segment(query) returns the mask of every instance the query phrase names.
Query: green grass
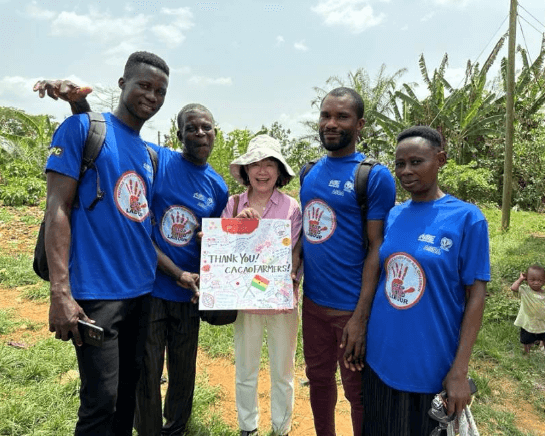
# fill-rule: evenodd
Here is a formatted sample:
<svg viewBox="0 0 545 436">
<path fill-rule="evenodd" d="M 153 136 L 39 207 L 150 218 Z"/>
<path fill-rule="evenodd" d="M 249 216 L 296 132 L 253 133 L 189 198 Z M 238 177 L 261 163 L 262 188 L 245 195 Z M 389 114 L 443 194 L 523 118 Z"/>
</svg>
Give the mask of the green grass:
<svg viewBox="0 0 545 436">
<path fill-rule="evenodd" d="M 501 211 L 496 209 L 482 208 L 489 224 L 492 279 L 488 286 L 489 294 L 486 304 L 482 327 L 473 351 L 472 367 L 480 369 L 472 372 L 479 390 L 472 409 L 481 432 L 485 429 L 487 434 L 500 435 L 533 435 L 533 432 L 522 432 L 516 428 L 514 411 L 501 409 L 497 406 L 504 403 L 507 390 L 511 399 L 513 408 L 517 407 L 517 399 L 526 401 L 533 406 L 533 412 L 539 420 L 545 421 L 545 387 L 539 388 L 545 379 L 545 355 L 540 352 L 534 351 L 527 356 L 523 356 L 519 336 L 519 328 L 513 325 L 521 302 L 511 294 L 510 286 L 529 265 L 537 263 L 545 266 L 545 215 L 527 212 L 511 212 L 510 227 L 505 233 L 501 229 Z"/>
<path fill-rule="evenodd" d="M 213 326 L 205 322 L 200 322 L 199 341 L 199 347 L 211 357 L 225 357 L 231 359 L 234 363 L 234 341 L 233 336 L 234 332 L 233 325 L 219 326 Z"/>
<path fill-rule="evenodd" d="M 36 286 L 31 286 L 27 288 L 22 291 L 22 296 L 29 300 L 44 301 L 49 300 L 50 292 L 49 286 L 49 282 L 43 281 L 39 278 L 39 283 L 36 284 Z"/>
<path fill-rule="evenodd" d="M 0 335 L 5 335 L 11 333 L 21 322 L 13 320 L 12 315 L 13 310 L 0 310 Z"/>
<path fill-rule="evenodd" d="M 52 339 L 48 339 L 26 349 L 19 349 L 0 344 L 0 415 L 0 435 L 23 435 L 36 434 L 59 435 L 72 433 L 77 414 L 79 381 L 75 380 L 64 384 L 59 383 L 61 374 L 76 367 L 75 355 L 70 344 Z"/>
<path fill-rule="evenodd" d="M 79 402 L 79 378 L 69 378 L 62 382 L 62 376 L 70 371 L 77 372 L 77 364 L 72 344 L 68 342 L 63 342 L 50 338 L 25 349 L 19 349 L 0 343 L 0 435 L 22 436 L 31 434 L 48 435 L 63 435 L 72 434 L 76 421 Z M 206 382 L 207 374 L 201 374 L 197 377 L 194 404 L 194 409 L 188 432 L 188 436 L 212 436 L 216 435 L 235 436 L 239 433 L 231 429 L 224 423 L 218 413 L 211 410 L 221 395 L 219 388 L 211 387 Z M 0 311 L 0 335 L 8 334 L 24 321 L 14 319 L 12 312 Z"/>
<path fill-rule="evenodd" d="M 25 215 L 20 218 L 20 220 L 23 222 L 30 225 L 38 225 L 41 223 L 42 219 L 42 217 L 40 217 L 38 218 L 32 215 Z"/>
<path fill-rule="evenodd" d="M 511 285 L 518 277 L 521 271 L 525 271 L 528 266 L 535 263 L 545 265 L 545 215 L 529 212 L 511 212 L 510 226 L 507 232 L 501 232 L 501 211 L 494 209 L 482 209 L 489 223 L 489 227 L 491 251 L 492 279 L 489 285 L 490 292 L 498 292 Z"/>
<path fill-rule="evenodd" d="M 13 287 L 33 284 L 38 282 L 39 279 L 32 269 L 32 259 L 29 255 L 23 254 L 11 254 L 4 249 L 0 250 L 0 281 L 4 287 Z"/>
<path fill-rule="evenodd" d="M 474 348 L 470 371 L 479 388 L 472 409 L 482 435 L 537 436 L 534 432 L 518 430 L 515 411 L 521 403 L 539 421 L 545 421 L 545 354 L 534 351 L 524 357 L 519 339 L 519 329 L 513 325 L 520 303 L 509 290 L 509 286 L 531 263 L 545 264 L 545 215 L 526 212 L 511 212 L 511 228 L 506 232 L 501 232 L 501 211 L 491 208 L 482 208 L 489 222 L 492 272 L 482 328 Z M 63 435 L 72 433 L 77 414 L 79 379 L 61 385 L 60 375 L 77 367 L 71 344 L 49 339 L 23 350 L 0 344 L 0 435 Z M 193 414 L 189 429 L 189 436 L 213 436 L 217 435 L 236 436 L 237 432 L 227 427 L 218 413 L 213 413 L 213 405 L 221 396 L 221 391 L 207 385 L 205 374 L 200 374 L 197 380 Z M 27 287 L 24 291 L 25 298 L 42 299 L 48 298 L 48 284 L 33 274 L 30 257 L 14 254 L 4 247 L 0 252 L 0 280 L 3 286 L 37 285 Z M 233 339 L 233 326 L 214 327 L 201 322 L 199 345 L 211 357 L 225 357 L 234 362 Z M 15 319 L 11 311 L 0 311 L 0 334 L 5 335 L 24 324 L 29 326 L 25 320 Z M 303 367 L 301 332 L 299 328 L 296 365 Z M 7 208 L 0 208 L 0 222 L 9 223 L 13 218 Z M 262 349 L 261 365 L 268 365 L 268 351 L 265 344 Z"/>
<path fill-rule="evenodd" d="M 13 221 L 13 217 L 12 215 L 7 208 L 3 207 L 0 207 L 0 223 L 4 223 L 8 224 Z"/>
<path fill-rule="evenodd" d="M 199 374 L 196 380 L 196 384 L 192 414 L 187 431 L 187 436 L 213 436 L 217 435 L 234 436 L 238 436 L 238 431 L 234 431 L 224 423 L 218 412 L 213 411 L 213 407 L 222 394 L 218 387 L 210 387 L 207 383 L 207 374 Z"/>
</svg>

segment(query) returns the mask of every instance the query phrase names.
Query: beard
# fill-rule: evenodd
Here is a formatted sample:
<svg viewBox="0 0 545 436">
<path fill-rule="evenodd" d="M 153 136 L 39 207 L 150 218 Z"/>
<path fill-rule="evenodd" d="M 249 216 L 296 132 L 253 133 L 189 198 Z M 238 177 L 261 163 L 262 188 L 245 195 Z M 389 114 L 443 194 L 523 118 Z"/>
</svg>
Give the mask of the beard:
<svg viewBox="0 0 545 436">
<path fill-rule="evenodd" d="M 346 130 L 340 130 L 340 135 L 336 142 L 326 142 L 324 130 L 319 130 L 319 136 L 321 141 L 321 145 L 328 151 L 335 151 L 343 149 L 350 145 L 353 138 L 353 134 Z"/>
</svg>

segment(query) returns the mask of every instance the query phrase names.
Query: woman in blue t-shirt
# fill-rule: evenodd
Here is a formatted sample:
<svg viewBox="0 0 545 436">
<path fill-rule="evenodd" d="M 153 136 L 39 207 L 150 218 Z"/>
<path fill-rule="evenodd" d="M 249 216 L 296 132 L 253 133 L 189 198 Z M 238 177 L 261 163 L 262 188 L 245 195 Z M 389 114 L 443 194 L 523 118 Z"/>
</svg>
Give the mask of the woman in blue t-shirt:
<svg viewBox="0 0 545 436">
<path fill-rule="evenodd" d="M 441 135 L 435 130 L 423 125 L 404 130 L 397 138 L 395 173 L 403 188 L 411 194 L 411 199 L 393 208 L 386 219 L 384 240 L 380 250 L 381 275 L 371 310 L 368 326 L 366 365 L 363 371 L 364 423 L 363 435 L 428 435 L 439 423 L 427 416 L 434 396 L 445 388 L 448 397 L 446 405 L 448 415 L 460 414 L 470 401 L 471 394 L 467 378 L 470 355 L 481 324 L 487 282 L 490 276 L 487 222 L 478 208 L 444 193 L 438 186 L 438 172 L 447 160 Z"/>
</svg>

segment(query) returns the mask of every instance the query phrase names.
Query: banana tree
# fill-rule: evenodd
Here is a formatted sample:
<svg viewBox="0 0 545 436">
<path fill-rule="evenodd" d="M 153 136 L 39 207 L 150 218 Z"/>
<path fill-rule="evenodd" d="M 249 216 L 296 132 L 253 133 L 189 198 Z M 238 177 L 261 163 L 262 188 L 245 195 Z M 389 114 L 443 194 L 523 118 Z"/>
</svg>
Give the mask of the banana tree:
<svg viewBox="0 0 545 436">
<path fill-rule="evenodd" d="M 381 116 L 393 116 L 393 111 L 391 95 L 395 92 L 398 80 L 407 70 L 402 68 L 390 75 L 386 73 L 386 65 L 382 64 L 373 80 L 365 69 L 359 68 L 354 72 L 349 72 L 346 78 L 335 76 L 330 77 L 326 82 L 326 88 L 314 87 L 316 96 L 310 104 L 318 110 L 324 96 L 332 89 L 338 87 L 347 87 L 352 88 L 361 95 L 364 103 L 364 112 L 365 126 L 360 132 L 361 141 L 360 148 L 374 157 L 378 157 L 385 152 L 392 152 L 392 143 L 377 122 L 377 118 Z M 306 122 L 305 124 L 310 133 L 302 139 L 312 142 L 319 142 L 317 122 Z"/>
<path fill-rule="evenodd" d="M 505 41 L 505 34 L 497 43 L 481 69 L 478 64 L 468 62 L 463 83 L 459 88 L 454 88 L 445 78 L 449 55 L 445 54 L 439 66 L 430 77 L 423 53 L 420 57 L 419 64 L 422 79 L 427 87 L 428 95 L 423 100 L 418 99 L 412 87 L 406 83 L 391 96 L 393 105 L 393 117 L 381 115 L 377 117 L 377 122 L 392 140 L 402 129 L 415 125 L 428 125 L 440 131 L 446 139 L 448 151 L 458 164 L 466 164 L 485 152 L 486 137 L 501 135 L 501 125 L 503 114 L 498 113 L 497 97 L 487 86 L 486 74 L 495 61 L 499 52 Z"/>
<path fill-rule="evenodd" d="M 15 156 L 33 163 L 43 168 L 48 152 L 48 147 L 51 141 L 52 136 L 58 124 L 52 121 L 50 115 L 39 115 L 35 116 L 27 114 L 23 111 L 12 108 L 6 108 L 4 107 L 0 109 L 0 137 L 5 141 L 9 141 L 13 146 L 13 153 Z"/>
</svg>

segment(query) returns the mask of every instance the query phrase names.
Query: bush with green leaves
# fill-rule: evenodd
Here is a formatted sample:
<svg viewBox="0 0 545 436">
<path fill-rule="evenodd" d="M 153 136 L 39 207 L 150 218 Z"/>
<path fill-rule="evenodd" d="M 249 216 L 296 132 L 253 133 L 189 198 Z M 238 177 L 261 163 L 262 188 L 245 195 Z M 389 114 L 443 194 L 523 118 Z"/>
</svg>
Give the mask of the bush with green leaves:
<svg viewBox="0 0 545 436">
<path fill-rule="evenodd" d="M 45 115 L 33 116 L 12 108 L 0 107 L 0 200 L 8 206 L 37 205 L 46 193 L 46 185 L 43 170 L 48 153 L 48 146 L 57 123 L 52 122 L 50 116 Z"/>
<path fill-rule="evenodd" d="M 37 205 L 46 193 L 46 184 L 42 169 L 37 167 L 34 163 L 18 159 L 2 163 L 0 166 L 0 170 L 3 176 L 2 180 L 0 180 L 0 200 L 2 200 L 4 205 L 10 206 Z"/>
<path fill-rule="evenodd" d="M 497 187 L 491 183 L 492 179 L 492 172 L 486 168 L 479 168 L 476 163 L 472 162 L 466 165 L 458 165 L 452 160 L 448 160 L 447 164 L 441 169 L 439 180 L 439 184 L 444 191 L 462 200 L 474 203 L 490 203 L 496 200 L 497 191 Z"/>
<path fill-rule="evenodd" d="M 514 164 L 513 179 L 513 195 L 512 204 L 523 210 L 543 211 L 545 207 L 545 128 L 542 127 L 542 120 L 540 127 L 524 131 L 520 125 L 516 125 L 515 132 L 515 140 L 513 146 L 513 160 Z"/>
</svg>

